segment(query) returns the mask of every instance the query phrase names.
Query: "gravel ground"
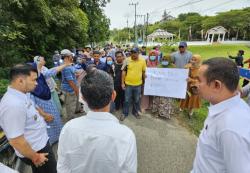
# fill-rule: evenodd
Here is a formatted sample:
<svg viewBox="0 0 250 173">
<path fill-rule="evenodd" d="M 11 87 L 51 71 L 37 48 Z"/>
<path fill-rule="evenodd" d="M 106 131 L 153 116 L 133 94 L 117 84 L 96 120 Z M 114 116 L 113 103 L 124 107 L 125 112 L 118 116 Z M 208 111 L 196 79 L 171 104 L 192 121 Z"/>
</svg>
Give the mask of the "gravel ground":
<svg viewBox="0 0 250 173">
<path fill-rule="evenodd" d="M 178 120 L 174 117 L 170 120 L 161 119 L 157 118 L 153 118 L 150 114 L 144 114 L 141 119 L 137 119 L 133 116 L 130 116 L 122 122 L 133 130 L 135 134 L 137 142 L 138 160 L 138 173 L 189 173 L 192 168 L 193 158 L 194 160 L 195 151 L 197 140 L 196 136 L 194 135 L 185 128 L 178 124 Z M 31 173 L 31 169 L 27 167 L 20 173 Z M 56 155 L 57 148 L 57 144 L 53 149 Z M 118 115 L 121 113 L 115 113 Z"/>
</svg>

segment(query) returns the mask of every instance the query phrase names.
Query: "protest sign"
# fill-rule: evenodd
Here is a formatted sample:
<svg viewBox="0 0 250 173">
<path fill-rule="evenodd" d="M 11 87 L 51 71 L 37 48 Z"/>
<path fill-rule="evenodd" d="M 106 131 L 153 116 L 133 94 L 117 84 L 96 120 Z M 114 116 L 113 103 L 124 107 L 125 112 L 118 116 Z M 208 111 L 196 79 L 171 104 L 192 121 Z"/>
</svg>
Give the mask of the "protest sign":
<svg viewBox="0 0 250 173">
<path fill-rule="evenodd" d="M 188 69 L 167 68 L 147 68 L 146 72 L 146 76 L 144 90 L 144 95 L 161 96 L 165 97 L 180 98 L 184 99 L 186 97 L 187 83 L 188 73 Z"/>
</svg>

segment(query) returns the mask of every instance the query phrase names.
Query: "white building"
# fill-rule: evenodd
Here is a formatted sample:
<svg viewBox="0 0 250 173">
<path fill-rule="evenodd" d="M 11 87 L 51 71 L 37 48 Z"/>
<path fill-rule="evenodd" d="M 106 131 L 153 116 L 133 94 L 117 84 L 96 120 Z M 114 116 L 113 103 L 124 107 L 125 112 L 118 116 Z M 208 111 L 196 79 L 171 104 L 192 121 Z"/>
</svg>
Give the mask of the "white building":
<svg viewBox="0 0 250 173">
<path fill-rule="evenodd" d="M 155 40 L 155 39 L 159 38 L 160 39 L 165 39 L 163 40 L 169 39 L 173 41 L 173 39 L 175 35 L 166 31 L 161 29 L 158 29 L 152 33 L 151 34 L 147 36 L 148 41 L 150 42 L 154 42 Z"/>
<path fill-rule="evenodd" d="M 214 41 L 215 34 L 216 35 L 218 35 L 217 40 L 217 42 L 224 42 L 225 38 L 225 34 L 228 32 L 224 27 L 220 26 L 216 26 L 216 27 L 209 29 L 206 33 L 205 39 L 206 38 L 208 42 L 213 43 Z"/>
</svg>

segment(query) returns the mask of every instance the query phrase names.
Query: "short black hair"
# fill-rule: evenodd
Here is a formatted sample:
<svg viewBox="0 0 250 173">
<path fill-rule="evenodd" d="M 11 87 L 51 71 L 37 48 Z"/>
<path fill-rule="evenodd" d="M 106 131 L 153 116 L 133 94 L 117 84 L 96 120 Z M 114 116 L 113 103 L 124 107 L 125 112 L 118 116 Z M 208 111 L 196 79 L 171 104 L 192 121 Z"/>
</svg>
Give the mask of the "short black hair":
<svg viewBox="0 0 250 173">
<path fill-rule="evenodd" d="M 32 65 L 28 64 L 18 64 L 14 66 L 10 69 L 9 77 L 10 81 L 12 81 L 16 79 L 17 77 L 22 76 L 30 76 L 31 72 L 33 72 L 37 73 L 37 71 Z"/>
<path fill-rule="evenodd" d="M 202 63 L 203 65 L 207 65 L 208 67 L 204 75 L 206 78 L 208 84 L 210 84 L 212 81 L 217 80 L 221 81 L 227 88 L 229 91 L 233 92 L 238 89 L 237 88 L 239 83 L 239 71 L 236 64 L 231 60 L 227 58 L 220 57 L 216 57 L 207 60 Z"/>
<path fill-rule="evenodd" d="M 118 54 L 122 54 L 123 57 L 123 52 L 121 51 L 116 51 L 115 54 L 115 58 Z"/>
<path fill-rule="evenodd" d="M 92 70 L 88 70 L 86 75 L 83 79 L 81 83 L 81 92 L 90 109 L 99 109 L 103 108 L 108 105 L 111 101 L 112 93 L 114 89 L 114 86 L 112 77 L 107 73 L 101 70 L 95 69 L 90 69 Z"/>
<path fill-rule="evenodd" d="M 96 50 L 94 51 L 93 52 L 93 56 L 95 54 L 99 54 L 100 56 L 101 52 L 97 50 Z"/>
</svg>

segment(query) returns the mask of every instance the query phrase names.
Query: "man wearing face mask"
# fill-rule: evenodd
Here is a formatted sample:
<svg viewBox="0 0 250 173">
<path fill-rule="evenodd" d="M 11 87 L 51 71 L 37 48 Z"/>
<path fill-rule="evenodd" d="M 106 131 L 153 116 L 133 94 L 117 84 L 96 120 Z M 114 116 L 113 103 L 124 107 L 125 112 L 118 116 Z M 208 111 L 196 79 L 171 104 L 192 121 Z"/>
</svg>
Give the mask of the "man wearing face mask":
<svg viewBox="0 0 250 173">
<path fill-rule="evenodd" d="M 192 57 L 192 53 L 189 51 L 187 51 L 187 43 L 183 41 L 179 43 L 179 51 L 177 51 L 172 54 L 171 55 L 171 61 L 175 64 L 176 68 L 184 68 L 186 64 L 188 64 L 190 61 Z"/>
</svg>

